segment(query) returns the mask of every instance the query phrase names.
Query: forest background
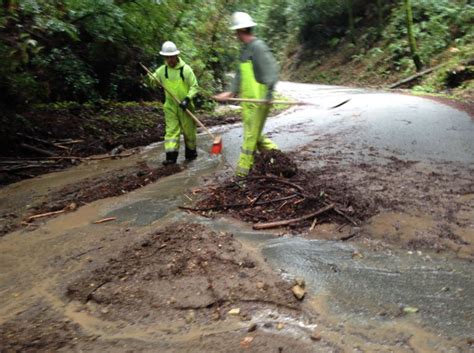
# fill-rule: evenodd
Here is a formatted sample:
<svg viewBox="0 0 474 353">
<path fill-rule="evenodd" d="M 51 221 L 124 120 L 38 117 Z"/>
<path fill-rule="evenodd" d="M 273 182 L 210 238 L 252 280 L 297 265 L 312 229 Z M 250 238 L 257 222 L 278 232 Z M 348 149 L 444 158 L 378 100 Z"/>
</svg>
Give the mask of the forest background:
<svg viewBox="0 0 474 353">
<path fill-rule="evenodd" d="M 452 94 L 468 99 L 472 96 L 474 20 L 474 5 L 468 0 L 310 0 L 210 0 L 68 0 L 56 1 L 34 0 L 3 0 L 0 15 L 0 76 L 1 104 L 5 107 L 27 107 L 33 104 L 71 101 L 83 103 L 100 100 L 129 101 L 150 100 L 152 96 L 139 63 L 155 68 L 163 62 L 158 53 L 164 40 L 174 40 L 182 51 L 182 58 L 194 68 L 205 95 L 221 90 L 227 81 L 225 75 L 234 68 L 239 48 L 233 32 L 228 29 L 231 13 L 237 10 L 250 12 L 258 24 L 257 35 L 266 40 L 280 62 L 283 79 L 327 84 L 368 85 L 388 85 L 425 69 L 438 68 L 411 84 L 415 91 Z M 410 49 L 407 22 L 407 5 L 411 11 L 414 48 Z M 417 69 L 414 54 L 421 65 Z"/>
</svg>

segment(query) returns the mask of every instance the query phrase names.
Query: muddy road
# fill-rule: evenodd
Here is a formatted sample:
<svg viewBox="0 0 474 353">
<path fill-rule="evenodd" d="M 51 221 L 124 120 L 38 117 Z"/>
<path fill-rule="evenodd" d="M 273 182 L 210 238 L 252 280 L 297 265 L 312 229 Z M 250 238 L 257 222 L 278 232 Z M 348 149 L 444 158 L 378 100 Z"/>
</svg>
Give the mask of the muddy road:
<svg viewBox="0 0 474 353">
<path fill-rule="evenodd" d="M 352 197 L 343 212 L 368 215 L 354 223 L 342 217 L 321 217 L 303 224 L 262 231 L 251 229 L 258 212 L 250 208 L 234 212 L 226 210 L 198 213 L 178 208 L 197 204 L 229 179 L 240 149 L 241 128 L 238 124 L 215 129 L 223 134 L 224 154 L 216 158 L 206 153 L 211 143 L 201 135 L 199 158 L 150 183 L 143 171 L 159 168 L 163 152 L 161 144 L 148 146 L 133 156 L 119 160 L 89 161 L 71 169 L 26 180 L 0 189 L 0 212 L 3 222 L 17 220 L 18 227 L 0 238 L 0 352 L 61 351 L 158 352 L 469 352 L 473 350 L 474 281 L 473 277 L 474 241 L 474 122 L 468 114 L 424 98 L 335 87 L 281 83 L 278 89 L 287 96 L 313 102 L 319 106 L 291 109 L 268 121 L 266 130 L 304 174 L 293 176 L 291 182 L 299 187 L 324 185 L 323 193 L 339 200 L 346 194 Z M 56 216 L 27 221 L 29 216 L 48 210 L 47 205 L 69 205 L 81 196 L 75 207 Z M 133 187 L 100 196 L 100 189 L 109 181 L 136 181 Z M 264 210 L 266 221 L 288 206 L 287 199 Z M 349 97 L 351 102 L 335 110 L 325 109 Z M 300 175 L 311 175 L 311 184 Z"/>
</svg>

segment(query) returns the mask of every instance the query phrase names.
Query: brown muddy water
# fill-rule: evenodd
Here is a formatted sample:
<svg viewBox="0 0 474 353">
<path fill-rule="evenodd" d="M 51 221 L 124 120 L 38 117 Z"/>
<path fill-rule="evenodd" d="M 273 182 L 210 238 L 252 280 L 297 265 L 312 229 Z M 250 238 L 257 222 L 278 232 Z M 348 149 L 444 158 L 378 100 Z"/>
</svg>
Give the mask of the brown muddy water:
<svg viewBox="0 0 474 353">
<path fill-rule="evenodd" d="M 240 128 L 228 128 L 224 135 L 226 155 L 217 158 L 206 155 L 207 143 L 203 141 L 199 159 L 181 172 L 121 196 L 100 200 L 81 206 L 77 210 L 8 234 L 0 239 L 0 351 L 96 351 L 231 352 L 251 351 L 259 352 L 468 352 L 473 350 L 473 307 L 474 287 L 472 272 L 474 201 L 471 166 L 460 161 L 451 162 L 409 158 L 369 142 L 364 147 L 347 140 L 347 132 L 328 129 L 324 135 L 308 128 L 310 117 L 295 118 L 291 110 L 284 119 L 273 119 L 271 133 L 283 149 L 295 149 L 295 157 L 301 166 L 321 169 L 328 178 L 342 178 L 377 201 L 380 206 L 378 214 L 359 227 L 324 224 L 296 235 L 282 229 L 269 232 L 252 232 L 251 226 L 226 217 L 204 218 L 178 210 L 177 206 L 189 203 L 200 196 L 192 190 L 218 181 L 231 171 L 225 160 L 234 163 L 240 135 Z M 14 184 L 0 190 L 1 209 L 24 214 L 31 203 L 69 184 L 143 161 L 154 167 L 160 162 L 162 151 L 159 145 L 122 161 L 100 161 Z M 304 277 L 306 293 L 303 301 L 296 300 L 290 291 L 296 277 Z M 307 136 L 307 140 L 296 142 L 288 137 L 285 120 L 291 119 L 290 129 Z M 98 225 L 93 222 L 108 217 L 116 217 L 115 221 Z M 352 116 L 351 110 L 337 112 L 348 117 Z M 348 234 L 353 235 L 348 241 L 340 241 Z"/>
</svg>

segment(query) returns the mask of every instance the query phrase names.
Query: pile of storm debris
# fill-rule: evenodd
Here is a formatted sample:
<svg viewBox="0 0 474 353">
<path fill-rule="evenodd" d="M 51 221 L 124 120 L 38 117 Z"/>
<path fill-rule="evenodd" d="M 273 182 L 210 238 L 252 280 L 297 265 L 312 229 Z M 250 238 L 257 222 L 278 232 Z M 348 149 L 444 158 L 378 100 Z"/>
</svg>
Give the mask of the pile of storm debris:
<svg viewBox="0 0 474 353">
<path fill-rule="evenodd" d="M 332 222 L 343 225 L 348 224 L 355 226 L 375 213 L 375 206 L 372 200 L 359 193 L 352 187 L 346 184 L 342 176 L 335 174 L 328 177 L 328 170 L 314 170 L 306 171 L 298 169 L 291 156 L 280 151 L 275 150 L 259 153 L 256 157 L 256 161 L 251 174 L 243 180 L 232 178 L 226 180 L 219 185 L 208 185 L 205 189 L 194 190 L 194 194 L 198 192 L 203 195 L 194 207 L 181 207 L 184 209 L 199 213 L 208 217 L 220 213 L 227 213 L 238 219 L 252 223 L 254 229 L 266 229 L 282 227 L 289 227 L 297 231 L 307 229 L 312 230 L 317 224 Z"/>
</svg>

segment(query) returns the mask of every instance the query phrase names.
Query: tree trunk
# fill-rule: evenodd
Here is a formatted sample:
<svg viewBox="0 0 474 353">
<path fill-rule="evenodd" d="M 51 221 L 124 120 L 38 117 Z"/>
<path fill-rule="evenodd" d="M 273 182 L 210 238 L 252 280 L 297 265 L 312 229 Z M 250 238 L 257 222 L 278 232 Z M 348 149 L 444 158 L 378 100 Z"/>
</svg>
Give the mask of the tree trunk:
<svg viewBox="0 0 474 353">
<path fill-rule="evenodd" d="M 353 10 L 353 0 L 346 0 L 346 3 L 348 12 L 349 32 L 349 33 L 352 43 L 356 44 L 354 19 Z"/>
<path fill-rule="evenodd" d="M 416 67 L 416 70 L 419 71 L 421 70 L 423 65 L 417 52 L 417 47 L 415 38 L 413 32 L 413 20 L 411 2 L 410 0 L 404 0 L 405 7 L 406 13 L 406 18 L 408 38 L 411 54 Z"/>
<path fill-rule="evenodd" d="M 378 33 L 379 37 L 381 36 L 383 27 L 383 13 L 382 0 L 377 0 L 377 6 L 378 24 Z"/>
</svg>

